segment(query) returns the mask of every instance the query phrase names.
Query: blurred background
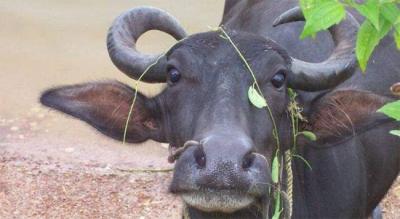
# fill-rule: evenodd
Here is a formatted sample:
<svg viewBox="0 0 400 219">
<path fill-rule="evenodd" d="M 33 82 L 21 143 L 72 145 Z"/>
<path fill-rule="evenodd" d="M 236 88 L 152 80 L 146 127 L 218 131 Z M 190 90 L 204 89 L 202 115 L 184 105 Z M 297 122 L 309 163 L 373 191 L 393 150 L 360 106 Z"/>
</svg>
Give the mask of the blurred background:
<svg viewBox="0 0 400 219">
<path fill-rule="evenodd" d="M 204 0 L 200 1 L 192 0 L 148 0 L 144 1 L 136 0 L 91 0 L 77 1 L 59 0 L 55 1 L 49 0 L 2 0 L 0 6 L 0 23 L 1 27 L 0 36 L 1 45 L 0 56 L 1 81 L 0 92 L 8 95 L 1 95 L 0 115 L 15 116 L 26 111 L 26 106 L 37 101 L 37 97 L 43 89 L 56 85 L 76 83 L 85 81 L 112 78 L 128 82 L 132 82 L 115 68 L 108 57 L 105 40 L 108 28 L 115 17 L 124 11 L 136 6 L 147 5 L 158 7 L 164 9 L 172 14 L 179 20 L 189 33 L 195 33 L 209 30 L 208 26 L 218 26 L 221 17 L 223 8 L 223 1 Z M 138 45 L 142 51 L 155 53 L 163 51 L 170 47 L 175 42 L 173 38 L 166 34 L 155 31 L 150 31 L 141 38 Z M 159 89 L 153 88 L 152 92 Z M 143 90 L 150 92 L 147 88 Z"/>
<path fill-rule="evenodd" d="M 40 106 L 37 99 L 43 90 L 54 86 L 106 79 L 116 79 L 134 86 L 134 81 L 125 76 L 114 67 L 108 56 L 105 42 L 107 31 L 114 18 L 124 11 L 137 6 L 148 5 L 161 8 L 171 13 L 180 21 L 189 34 L 206 31 L 211 27 L 218 26 L 223 10 L 224 0 L 87 0 L 81 1 L 59 0 L 2 0 L 0 4 L 0 173 L 0 218 L 157 218 L 179 218 L 181 205 L 178 198 L 168 194 L 168 184 L 172 173 L 147 173 L 133 170 L 144 168 L 172 168 L 166 161 L 167 146 L 152 142 L 136 145 L 124 145 L 103 136 L 82 122 Z M 150 31 L 141 38 L 138 43 L 139 50 L 151 53 L 160 53 L 175 43 L 173 38 L 160 32 Z M 394 188 L 385 206 L 387 219 L 399 214 L 400 205 L 399 201 L 400 188 Z M 147 95 L 154 95 L 162 89 L 162 85 L 141 84 L 140 90 Z"/>
</svg>

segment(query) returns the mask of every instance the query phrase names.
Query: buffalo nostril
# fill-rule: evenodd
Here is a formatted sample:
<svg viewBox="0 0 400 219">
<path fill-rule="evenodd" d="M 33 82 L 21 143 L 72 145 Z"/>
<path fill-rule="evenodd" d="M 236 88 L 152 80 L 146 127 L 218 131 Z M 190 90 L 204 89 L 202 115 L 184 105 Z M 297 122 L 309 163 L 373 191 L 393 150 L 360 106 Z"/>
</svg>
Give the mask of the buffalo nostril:
<svg viewBox="0 0 400 219">
<path fill-rule="evenodd" d="M 256 156 L 255 157 L 254 153 L 249 153 L 247 154 L 243 157 L 242 166 L 243 169 L 247 169 L 251 167 L 252 166 Z"/>
<path fill-rule="evenodd" d="M 205 167 L 206 163 L 206 157 L 204 151 L 202 147 L 197 147 L 194 152 L 194 157 L 196 162 L 200 168 L 201 168 Z"/>
</svg>

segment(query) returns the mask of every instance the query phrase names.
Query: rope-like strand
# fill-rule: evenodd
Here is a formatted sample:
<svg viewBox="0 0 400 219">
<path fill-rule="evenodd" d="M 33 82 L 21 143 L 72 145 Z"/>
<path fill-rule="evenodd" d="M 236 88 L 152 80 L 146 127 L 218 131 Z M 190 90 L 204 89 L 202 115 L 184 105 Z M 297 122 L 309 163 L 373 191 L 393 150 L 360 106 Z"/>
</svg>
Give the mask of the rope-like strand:
<svg viewBox="0 0 400 219">
<path fill-rule="evenodd" d="M 287 211 L 289 215 L 288 214 L 287 218 L 291 218 L 292 217 L 293 205 L 293 180 L 292 161 L 292 157 L 291 150 L 289 149 L 287 150 L 286 150 L 284 155 L 285 157 L 285 166 L 287 177 L 286 176 L 287 186 L 286 191 L 288 202 L 289 202 L 287 207 L 288 207 Z"/>
<path fill-rule="evenodd" d="M 186 149 L 192 146 L 196 146 L 201 145 L 201 143 L 197 141 L 192 140 L 188 140 L 190 141 L 185 142 L 185 144 L 181 147 L 177 149 L 174 151 L 170 144 L 169 151 L 168 162 L 172 163 L 175 162 Z"/>
</svg>

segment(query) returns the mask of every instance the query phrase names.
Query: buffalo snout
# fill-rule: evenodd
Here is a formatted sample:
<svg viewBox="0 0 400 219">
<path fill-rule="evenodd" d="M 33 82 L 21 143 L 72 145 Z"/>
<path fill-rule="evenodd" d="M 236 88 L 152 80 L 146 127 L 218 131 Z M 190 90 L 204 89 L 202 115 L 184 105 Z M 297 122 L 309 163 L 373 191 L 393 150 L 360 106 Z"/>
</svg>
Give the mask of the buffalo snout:
<svg viewBox="0 0 400 219">
<path fill-rule="evenodd" d="M 267 160 L 263 155 L 255 152 L 250 138 L 223 134 L 213 134 L 201 139 L 200 144 L 189 146 L 178 160 L 175 167 L 174 176 L 170 188 L 171 192 L 181 195 L 186 203 L 196 208 L 207 211 L 215 211 L 232 212 L 247 207 L 257 199 L 266 194 L 271 183 L 270 170 Z"/>
</svg>

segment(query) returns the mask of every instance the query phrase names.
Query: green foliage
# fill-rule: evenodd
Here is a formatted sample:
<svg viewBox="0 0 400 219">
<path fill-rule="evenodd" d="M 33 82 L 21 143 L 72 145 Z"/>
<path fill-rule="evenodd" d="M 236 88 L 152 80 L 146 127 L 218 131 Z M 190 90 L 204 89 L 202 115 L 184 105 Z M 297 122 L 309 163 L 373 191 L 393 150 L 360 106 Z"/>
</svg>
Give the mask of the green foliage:
<svg viewBox="0 0 400 219">
<path fill-rule="evenodd" d="M 398 18 L 399 16 L 399 11 L 398 7 L 394 4 L 383 4 L 381 7 L 381 13 L 384 18 L 394 24 Z"/>
<path fill-rule="evenodd" d="M 368 0 L 363 4 L 352 4 L 353 7 L 356 8 L 359 13 L 365 17 L 366 17 L 369 22 L 379 31 L 380 29 L 380 10 L 379 1 L 377 0 Z"/>
<path fill-rule="evenodd" d="M 263 96 L 262 97 L 254 87 L 254 85 L 252 86 L 250 86 L 248 92 L 248 97 L 251 103 L 258 108 L 263 108 L 267 106 L 267 104 Z"/>
<path fill-rule="evenodd" d="M 396 121 L 400 121 L 400 100 L 394 102 L 392 102 L 385 105 L 377 111 L 383 113 L 389 117 L 395 119 Z M 400 130 L 394 130 L 390 131 L 390 134 L 395 135 L 400 137 Z"/>
<path fill-rule="evenodd" d="M 307 19 L 314 22 L 307 22 L 302 33 L 300 37 L 302 39 L 306 37 L 315 35 L 316 32 L 326 29 L 335 24 L 339 23 L 345 16 L 345 9 L 343 5 L 335 1 L 325 0 L 320 2 L 319 4 L 314 4 L 310 7 L 307 6 L 303 7 L 306 11 L 305 15 Z M 310 10 L 307 9 L 310 8 Z M 315 2 L 317 1 L 312 1 Z"/>
<path fill-rule="evenodd" d="M 394 34 L 395 40 L 397 47 L 398 48 L 400 49 L 400 29 L 399 27 L 399 32 L 395 32 Z"/>
<path fill-rule="evenodd" d="M 317 139 L 316 135 L 312 132 L 308 131 L 303 131 L 298 133 L 301 134 L 308 139 L 312 141 L 316 141 Z"/>
<path fill-rule="evenodd" d="M 390 131 L 390 134 L 395 135 L 400 137 L 400 130 L 394 130 Z"/>
<path fill-rule="evenodd" d="M 361 25 L 357 34 L 356 51 L 356 56 L 361 70 L 365 73 L 368 62 L 374 50 L 381 40 L 393 30 L 393 40 L 400 51 L 400 0 L 366 0 L 361 3 L 357 3 L 356 0 L 299 0 L 306 22 L 303 32 L 300 37 L 314 36 L 319 30 L 325 30 L 331 26 L 339 22 L 345 18 L 344 13 L 345 8 L 354 9 L 366 18 Z M 400 101 L 387 104 L 377 111 L 383 113 L 390 117 L 400 121 Z M 400 137 L 400 130 L 393 130 L 389 133 Z M 310 139 L 313 139 L 313 135 L 301 133 Z"/>
<path fill-rule="evenodd" d="M 274 213 L 271 219 L 279 219 L 281 214 L 283 210 L 281 207 L 281 196 L 280 191 L 276 191 L 274 194 L 274 199 L 276 200 L 275 202 Z"/>
<path fill-rule="evenodd" d="M 289 88 L 288 89 L 288 93 L 290 100 L 289 107 L 288 105 L 288 110 L 290 115 L 292 126 L 292 130 L 293 144 L 291 149 L 290 150 L 291 152 L 291 156 L 300 159 L 307 165 L 310 170 L 312 170 L 311 166 L 307 160 L 301 156 L 296 154 L 295 155 L 297 148 L 297 139 L 298 135 L 302 134 L 307 137 L 311 140 L 315 141 L 317 138 L 315 134 L 310 131 L 307 131 L 299 132 L 299 121 L 301 121 L 306 122 L 307 120 L 303 117 L 302 112 L 303 110 L 299 105 L 296 100 L 296 98 L 298 95 L 293 89 Z"/>
<path fill-rule="evenodd" d="M 383 113 L 388 116 L 396 120 L 396 121 L 400 121 L 400 100 L 394 102 L 392 102 L 385 105 L 377 111 Z"/>
<path fill-rule="evenodd" d="M 277 150 L 275 155 L 273 158 L 272 164 L 271 169 L 272 167 L 271 175 L 272 181 L 276 186 L 278 188 L 274 193 L 274 213 L 272 217 L 272 219 L 279 219 L 282 211 L 281 206 L 281 198 L 279 181 L 280 171 L 279 151 L 280 150 Z"/>
<path fill-rule="evenodd" d="M 279 181 L 279 174 L 280 166 L 279 162 L 278 158 L 279 159 L 277 155 L 275 155 L 272 162 L 272 170 L 271 175 L 273 184 L 274 183 L 278 183 Z"/>
<path fill-rule="evenodd" d="M 354 0 L 345 0 L 341 1 L 337 0 L 300 0 L 300 6 L 306 19 L 306 23 L 303 32 L 300 37 L 314 36 L 319 30 L 325 30 L 331 26 L 339 22 L 345 18 L 345 8 L 351 8 L 356 10 L 365 17 L 365 21 L 363 22 L 357 35 L 356 54 L 361 70 L 365 72 L 368 61 L 372 54 L 375 48 L 379 43 L 381 39 L 387 35 L 393 29 L 393 36 L 397 46 L 400 50 L 400 11 L 399 6 L 400 0 L 367 0 L 362 3 L 358 3 Z"/>
<path fill-rule="evenodd" d="M 272 163 L 272 169 L 271 174 L 272 182 L 275 184 L 277 184 L 277 188 L 279 188 L 279 177 L 280 167 L 279 156 L 279 152 L 278 150 L 274 157 Z M 280 215 L 282 211 L 280 206 L 281 204 L 281 197 L 279 189 L 276 189 L 278 190 L 274 192 L 274 198 L 275 202 L 273 203 L 275 204 L 274 209 L 274 213 L 272 219 L 279 219 Z"/>
<path fill-rule="evenodd" d="M 374 49 L 379 43 L 382 38 L 388 33 L 391 27 L 390 23 L 386 20 L 382 20 L 381 25 L 379 25 L 379 30 L 375 28 L 373 24 L 369 20 L 365 20 L 361 26 L 357 35 L 356 50 L 356 55 L 359 62 L 360 67 L 364 73 L 365 72 L 368 61 Z"/>
</svg>

